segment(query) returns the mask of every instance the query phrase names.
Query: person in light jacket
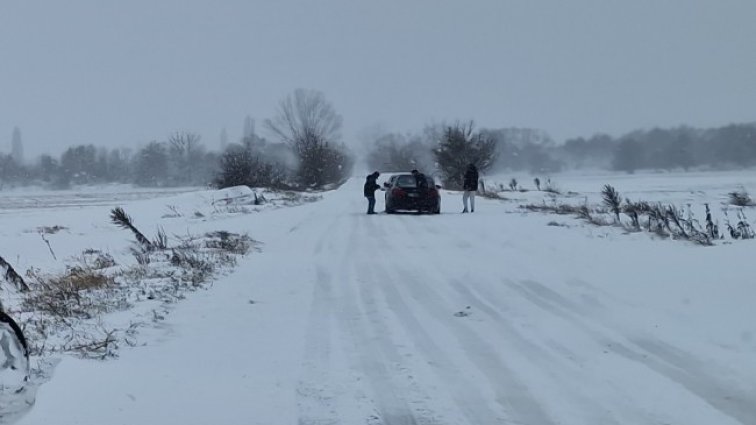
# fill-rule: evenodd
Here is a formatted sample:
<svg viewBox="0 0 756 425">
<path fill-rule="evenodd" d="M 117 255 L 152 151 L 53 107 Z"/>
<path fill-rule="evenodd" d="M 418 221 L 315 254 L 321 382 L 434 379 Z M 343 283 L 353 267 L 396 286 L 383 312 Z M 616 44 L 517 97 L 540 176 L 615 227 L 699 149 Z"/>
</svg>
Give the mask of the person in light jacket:
<svg viewBox="0 0 756 425">
<path fill-rule="evenodd" d="M 478 189 L 478 184 L 479 176 L 478 171 L 475 165 L 471 163 L 468 166 L 463 178 L 463 188 L 464 192 L 463 197 L 463 204 L 464 208 L 462 212 L 467 214 L 468 210 L 468 198 L 470 202 L 470 207 L 469 212 L 474 212 L 475 208 L 475 194 Z"/>
</svg>

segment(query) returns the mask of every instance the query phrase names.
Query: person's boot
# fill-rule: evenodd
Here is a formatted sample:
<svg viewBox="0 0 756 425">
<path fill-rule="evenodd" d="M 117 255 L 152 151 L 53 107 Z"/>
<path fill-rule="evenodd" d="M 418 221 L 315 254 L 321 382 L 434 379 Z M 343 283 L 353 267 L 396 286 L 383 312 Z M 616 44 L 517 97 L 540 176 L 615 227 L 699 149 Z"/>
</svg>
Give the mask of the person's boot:
<svg viewBox="0 0 756 425">
<path fill-rule="evenodd" d="M 465 209 L 463 209 L 462 213 L 468 213 L 468 211 L 466 207 Z"/>
</svg>

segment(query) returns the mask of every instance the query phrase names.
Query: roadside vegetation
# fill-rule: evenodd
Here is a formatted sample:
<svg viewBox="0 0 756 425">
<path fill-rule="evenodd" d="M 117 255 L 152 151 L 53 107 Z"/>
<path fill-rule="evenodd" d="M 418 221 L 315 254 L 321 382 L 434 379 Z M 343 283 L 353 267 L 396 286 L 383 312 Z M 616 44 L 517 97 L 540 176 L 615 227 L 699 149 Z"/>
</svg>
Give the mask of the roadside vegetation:
<svg viewBox="0 0 756 425">
<path fill-rule="evenodd" d="M 125 345 L 138 345 L 138 328 L 162 320 L 172 304 L 186 297 L 187 293 L 205 288 L 219 276 L 233 269 L 239 257 L 246 255 L 256 248 L 257 243 L 247 235 L 219 231 L 179 236 L 168 235 L 161 228 L 151 237 L 140 230 L 134 219 L 121 208 L 114 208 L 109 216 L 111 223 L 129 232 L 134 239 L 130 249 L 132 261 L 117 262 L 113 256 L 97 249 L 86 249 L 77 258 L 69 259 L 62 272 L 48 272 L 34 268 L 27 270 L 24 277 L 20 276 L 8 261 L 0 257 L 0 270 L 3 274 L 0 284 L 0 297 L 12 297 L 18 301 L 6 313 L 14 318 L 28 343 L 29 355 L 44 356 L 53 353 L 71 353 L 82 357 L 100 359 L 117 356 L 119 348 Z M 109 313 L 131 311 L 128 320 L 109 320 Z"/>
<path fill-rule="evenodd" d="M 721 219 L 715 219 L 710 204 L 706 203 L 700 206 L 701 218 L 695 215 L 696 208 L 690 204 L 683 208 L 670 203 L 660 202 L 653 202 L 623 198 L 613 186 L 606 184 L 601 191 L 601 204 L 591 205 L 586 201 L 581 204 L 558 202 L 556 196 L 539 204 L 526 204 L 519 206 L 526 210 L 561 215 L 570 215 L 596 226 L 610 226 L 619 227 L 628 232 L 647 232 L 659 237 L 693 242 L 700 245 L 709 246 L 728 238 L 732 240 L 754 239 L 756 235 L 750 224 L 746 215 L 746 206 L 751 206 L 750 202 L 741 202 L 747 195 L 744 191 L 738 192 L 737 199 L 733 199 L 733 193 L 730 193 L 729 205 L 723 205 Z"/>
</svg>

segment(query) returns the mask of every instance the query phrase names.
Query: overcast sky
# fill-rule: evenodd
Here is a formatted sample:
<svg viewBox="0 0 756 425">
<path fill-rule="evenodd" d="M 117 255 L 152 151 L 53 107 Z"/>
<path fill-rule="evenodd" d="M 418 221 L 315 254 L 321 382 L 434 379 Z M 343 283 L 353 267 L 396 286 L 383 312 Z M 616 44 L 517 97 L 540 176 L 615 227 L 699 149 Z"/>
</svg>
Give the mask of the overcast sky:
<svg viewBox="0 0 756 425">
<path fill-rule="evenodd" d="M 137 146 L 151 140 L 162 140 L 175 129 L 200 132 L 206 145 L 215 147 L 224 126 L 232 140 L 239 138 L 246 114 L 260 121 L 273 115 L 279 100 L 298 87 L 321 90 L 343 116 L 345 141 L 353 140 L 365 129 L 379 124 L 392 131 L 420 130 L 427 122 L 471 118 L 484 127 L 534 127 L 544 129 L 557 140 L 600 132 L 618 135 L 636 128 L 680 125 L 709 126 L 756 121 L 756 0 L 277 0 L 0 0 L 0 151 L 9 152 L 13 126 L 20 126 L 28 156 L 44 151 L 59 152 L 66 146 L 83 143 L 110 146 Z"/>
</svg>

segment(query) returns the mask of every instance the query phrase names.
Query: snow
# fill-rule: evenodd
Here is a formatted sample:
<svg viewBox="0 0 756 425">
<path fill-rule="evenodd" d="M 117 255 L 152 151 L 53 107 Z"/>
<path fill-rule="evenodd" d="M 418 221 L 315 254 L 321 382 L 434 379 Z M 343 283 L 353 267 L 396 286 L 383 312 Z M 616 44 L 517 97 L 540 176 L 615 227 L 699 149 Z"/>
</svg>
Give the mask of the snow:
<svg viewBox="0 0 756 425">
<path fill-rule="evenodd" d="M 62 355 L 36 393 L 36 402 L 17 424 L 286 424 L 621 424 L 750 425 L 756 423 L 756 325 L 751 308 L 756 290 L 750 279 L 749 263 L 756 241 L 724 241 L 707 248 L 680 241 L 655 239 L 646 233 L 627 234 L 617 227 L 594 227 L 573 218 L 522 211 L 517 205 L 551 199 L 541 192 L 503 193 L 508 202 L 477 198 L 475 214 L 461 214 L 461 193 L 442 193 L 442 215 L 366 215 L 360 177 L 318 200 L 287 208 L 249 206 L 250 191 L 236 187 L 224 192 L 206 190 L 132 198 L 119 203 L 147 231 L 162 225 L 169 234 L 218 230 L 245 233 L 262 242 L 261 250 L 242 258 L 234 271 L 171 307 L 163 321 L 140 330 L 140 346 L 120 349 L 119 358 L 100 362 Z M 128 257 L 129 234 L 107 222 L 109 204 L 25 208 L 0 211 L 1 254 L 21 272 L 30 267 L 62 270 L 65 260 L 87 248 L 101 249 L 120 259 Z M 602 184 L 612 184 L 624 195 L 702 207 L 704 201 L 717 205 L 741 185 L 756 194 L 756 175 L 722 173 L 697 175 L 573 176 L 551 177 L 565 193 L 564 200 L 597 202 Z M 47 236 L 59 259 L 54 260 L 34 228 L 61 225 L 66 229 Z M 493 176 L 506 185 L 511 176 Z M 547 226 L 555 219 L 568 227 Z M 532 186 L 532 179 L 522 178 L 521 185 Z"/>
</svg>

